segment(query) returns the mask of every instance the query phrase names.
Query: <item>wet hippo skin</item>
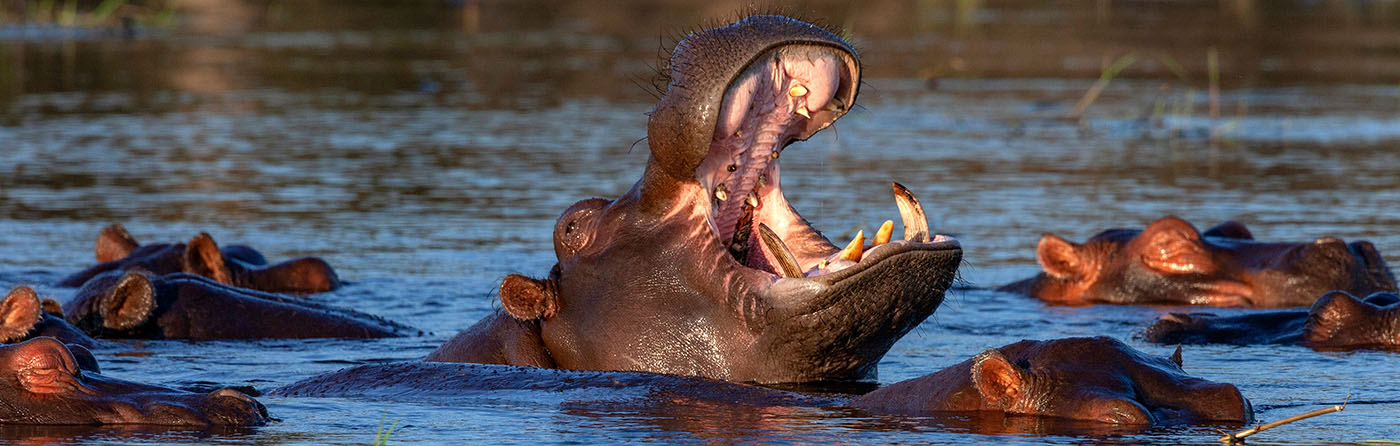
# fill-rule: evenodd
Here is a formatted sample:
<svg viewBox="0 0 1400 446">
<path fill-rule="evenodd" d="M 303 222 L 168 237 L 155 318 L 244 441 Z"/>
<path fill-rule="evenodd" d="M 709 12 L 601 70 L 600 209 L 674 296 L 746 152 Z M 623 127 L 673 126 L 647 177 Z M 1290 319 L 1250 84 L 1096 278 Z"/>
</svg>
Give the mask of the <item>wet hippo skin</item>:
<svg viewBox="0 0 1400 446">
<path fill-rule="evenodd" d="M 1022 341 L 985 352 L 973 358 L 935 373 L 882 388 L 853 400 L 848 405 L 874 412 L 914 414 L 976 412 L 1051 417 L 1117 424 L 1172 424 L 1211 421 L 1247 422 L 1253 419 L 1252 406 L 1233 385 L 1213 382 L 1187 375 L 1181 368 L 1180 350 L 1170 359 L 1149 356 L 1112 338 L 1096 337 L 1037 341 Z"/>
<path fill-rule="evenodd" d="M 1363 349 L 1377 349 L 1400 351 L 1400 296 L 1389 292 L 1375 293 L 1363 300 L 1343 291 L 1333 291 L 1322 296 L 1307 310 L 1274 311 L 1226 317 L 1208 313 L 1171 313 L 1161 317 L 1143 333 L 1144 339 L 1150 342 L 1169 344 L 1200 344 L 1219 343 L 1240 345 L 1261 344 L 1300 344 L 1314 349 L 1329 351 Z"/>
<path fill-rule="evenodd" d="M 83 367 L 67 346 L 52 338 L 40 337 L 20 343 L 0 346 L 0 371 L 7 379 L 0 379 L 0 389 L 4 403 L 0 405 L 0 424 L 61 425 L 134 424 L 194 426 L 229 425 L 243 426 L 264 424 L 268 419 L 266 409 L 251 397 L 231 389 L 222 389 L 206 394 L 195 393 L 110 378 L 97 373 L 94 360 L 92 367 Z"/>
<path fill-rule="evenodd" d="M 187 339 L 191 340 L 281 338 L 361 338 L 392 337 L 419 333 L 413 329 L 375 316 L 321 304 L 304 299 L 231 287 L 194 274 L 179 273 L 157 276 L 149 273 L 112 271 L 89 280 L 62 309 L 67 320 L 90 335 L 110 339 Z"/>
<path fill-rule="evenodd" d="M 861 396 L 812 395 L 710 379 L 646 373 L 551 370 L 493 365 L 416 362 L 359 366 L 310 378 L 272 391 L 273 395 L 301 397 L 363 397 L 448 402 L 470 393 L 509 390 L 560 392 L 590 389 L 588 393 L 570 392 L 571 404 L 588 405 L 588 398 L 609 402 L 612 411 L 662 400 L 700 401 L 727 406 L 792 406 L 856 408 L 871 414 L 974 417 L 991 420 L 1014 416 L 1039 417 L 1123 425 L 1161 425 L 1213 422 L 1244 423 L 1253 419 L 1252 406 L 1233 385 L 1213 382 L 1187 375 L 1181 368 L 1179 352 L 1170 359 L 1149 356 L 1109 337 L 1023 341 L 985 352 L 969 360 L 925 376 L 896 383 Z"/>
<path fill-rule="evenodd" d="M 1077 305 L 1106 304 L 1138 304 L 1255 307 L 1286 307 L 1307 306 L 1326 291 L 1337 289 L 1359 295 L 1396 290 L 1396 281 L 1376 248 L 1366 241 L 1347 243 L 1333 237 L 1322 237 L 1308 243 L 1256 242 L 1245 225 L 1229 221 L 1201 234 L 1185 220 L 1170 216 L 1154 221 L 1143 230 L 1115 229 L 1102 232 L 1080 245 L 1047 233 L 1040 239 L 1036 255 L 1043 272 L 1035 277 L 1004 286 L 1001 290 L 1026 294 L 1054 304 Z"/>
<path fill-rule="evenodd" d="M 54 338 L 66 344 L 80 345 L 87 348 L 94 348 L 103 343 L 91 337 L 63 319 L 61 310 L 57 302 L 47 299 L 41 301 L 33 289 L 25 286 L 19 286 L 12 289 L 0 302 L 0 343 L 16 343 L 37 337 L 49 337 Z"/>
<path fill-rule="evenodd" d="M 78 287 L 97 275 L 110 271 L 141 270 L 157 274 L 184 272 L 201 275 L 225 284 L 267 292 L 312 293 L 334 290 L 342 284 L 334 271 L 323 259 L 312 257 L 300 258 L 269 265 L 263 255 L 253 248 L 242 245 L 234 245 L 221 249 L 208 234 L 201 233 L 188 243 L 140 245 L 121 225 L 113 224 L 100 231 L 95 248 L 96 259 L 101 263 L 64 278 L 58 286 Z"/>
<path fill-rule="evenodd" d="M 891 240 L 892 222 L 867 242 L 862 235 L 842 249 L 816 231 L 789 205 L 780 188 L 778 157 L 785 147 L 829 126 L 853 106 L 860 83 L 859 59 L 852 47 L 828 30 L 785 17 L 761 15 L 692 34 L 679 43 L 663 73 L 670 83 L 648 119 L 649 158 L 641 179 L 617 200 L 589 199 L 576 203 L 559 217 L 552 237 L 558 262 L 542 280 L 514 274 L 502 280 L 499 296 L 505 310 L 486 317 L 427 356 L 430 361 L 492 363 L 573 369 L 649 371 L 763 383 L 871 379 L 878 361 L 894 342 L 933 313 L 953 280 L 962 255 L 957 240 L 928 233 L 926 219 L 916 197 L 896 183 L 895 200 L 905 224 L 903 240 Z"/>
</svg>

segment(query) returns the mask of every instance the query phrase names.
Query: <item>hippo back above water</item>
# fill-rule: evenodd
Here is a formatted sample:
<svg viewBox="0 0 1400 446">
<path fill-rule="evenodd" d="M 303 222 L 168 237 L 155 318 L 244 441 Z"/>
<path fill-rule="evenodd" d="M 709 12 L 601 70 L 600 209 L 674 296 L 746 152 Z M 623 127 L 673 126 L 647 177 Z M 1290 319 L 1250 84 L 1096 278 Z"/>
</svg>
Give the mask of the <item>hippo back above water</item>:
<svg viewBox="0 0 1400 446">
<path fill-rule="evenodd" d="M 1143 230 L 1115 229 L 1102 232 L 1080 245 L 1049 234 L 1042 236 L 1035 255 L 1044 272 L 1035 277 L 1004 286 L 1001 290 L 1027 294 L 1050 303 L 1072 305 L 1113 304 L 1197 305 L 1249 307 L 1305 307 L 1328 290 L 1342 290 L 1359 295 L 1396 290 L 1396 281 L 1376 248 L 1366 241 L 1347 243 L 1333 237 L 1322 237 L 1310 242 L 1283 243 L 1255 241 L 1245 225 L 1229 221 L 1201 234 L 1190 224 L 1174 216 L 1157 220 Z"/>
<path fill-rule="evenodd" d="M 1144 339 L 1150 342 L 1169 344 L 1201 344 L 1218 343 L 1240 345 L 1263 344 L 1297 344 L 1318 350 L 1331 351 L 1366 349 L 1400 351 L 1400 296 L 1389 292 L 1376 293 L 1362 299 L 1343 291 L 1332 291 L 1322 296 L 1307 310 L 1270 311 L 1234 316 L 1219 316 L 1208 313 L 1172 313 L 1162 316 L 1143 332 Z"/>
<path fill-rule="evenodd" d="M 823 130 L 853 107 L 860 83 L 859 57 L 848 43 L 826 29 L 782 16 L 760 15 L 691 34 L 677 45 L 663 74 L 669 81 L 664 96 L 649 115 L 647 132 L 650 155 L 641 179 L 620 198 L 580 200 L 559 217 L 553 234 L 557 264 L 541 280 L 513 274 L 503 280 L 499 294 L 504 310 L 484 319 L 427 356 L 434 361 L 493 363 L 594 370 L 636 370 L 760 382 L 872 379 L 878 361 L 898 339 L 934 312 L 955 276 L 962 252 L 956 240 L 928 233 L 926 218 L 914 194 L 896 184 L 895 198 L 905 224 L 903 240 L 893 240 L 889 224 L 867 244 L 861 236 L 841 249 L 825 238 L 790 206 L 780 186 L 779 156 L 787 146 Z"/>
</svg>

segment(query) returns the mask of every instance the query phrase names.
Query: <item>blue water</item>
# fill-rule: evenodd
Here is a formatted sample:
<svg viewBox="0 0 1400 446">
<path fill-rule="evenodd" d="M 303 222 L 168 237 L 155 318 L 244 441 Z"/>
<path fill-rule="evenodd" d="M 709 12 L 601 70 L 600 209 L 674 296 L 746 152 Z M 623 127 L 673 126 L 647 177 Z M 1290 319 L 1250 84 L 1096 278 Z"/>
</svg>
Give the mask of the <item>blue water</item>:
<svg viewBox="0 0 1400 446">
<path fill-rule="evenodd" d="M 482 2 L 472 26 L 471 7 L 409 11 L 335 7 L 319 2 L 273 8 L 228 1 L 255 19 L 206 22 L 193 7 L 181 28 L 133 41 L 4 40 L 0 51 L 0 286 L 27 284 L 61 300 L 73 292 L 48 285 L 92 262 L 92 243 L 101 226 L 119 221 L 142 241 L 179 241 L 205 230 L 221 242 L 257 246 L 271 259 L 310 255 L 325 257 L 351 285 L 317 299 L 383 316 L 431 332 L 429 336 L 366 341 L 144 342 L 96 352 L 106 375 L 197 390 L 226 384 L 264 390 L 352 365 L 418 358 L 498 306 L 492 291 L 506 273 L 545 274 L 554 261 L 550 236 L 555 217 L 577 199 L 619 196 L 638 178 L 645 159 L 645 115 L 654 100 L 633 79 L 648 79 L 662 23 L 638 29 L 572 2 L 542 17 L 532 7 Z M 1172 348 L 1142 343 L 1134 336 L 1167 307 L 1061 308 L 983 289 L 1035 274 L 1034 244 L 1043 231 L 1080 241 L 1107 227 L 1138 226 L 1172 213 L 1205 228 L 1231 218 L 1246 223 L 1260 240 L 1307 240 L 1324 235 L 1373 241 L 1392 265 L 1400 264 L 1400 85 L 1386 68 L 1397 60 L 1363 42 L 1327 40 L 1361 30 L 1395 37 L 1384 15 L 1335 29 L 1307 21 L 1291 39 L 1321 43 L 1279 54 L 1208 33 L 1224 12 L 1162 7 L 1109 11 L 1113 20 L 1095 22 L 1096 11 L 1036 9 L 919 10 L 897 17 L 818 4 L 813 8 L 852 29 L 869 68 L 856 111 L 782 158 L 784 190 L 796 209 L 834 239 L 897 217 L 888 181 L 900 181 L 922 199 L 935 231 L 956 235 L 964 246 L 963 283 L 933 316 L 897 344 L 879 365 L 882 384 L 920 376 L 1013 341 L 1107 334 L 1164 357 Z M 658 411 L 602 404 L 606 396 L 505 391 L 451 401 L 260 397 L 278 422 L 255 428 L 214 431 L 0 427 L 0 438 L 40 437 L 41 442 L 355 444 L 371 443 L 382 421 L 397 424 L 390 441 L 558 444 L 614 442 L 904 443 L 1143 444 L 1214 443 L 1217 426 L 996 433 L 970 427 L 966 420 L 875 417 L 822 408 L 733 408 L 686 405 Z M 1239 386 L 1265 422 L 1333 404 L 1352 394 L 1347 410 L 1263 433 L 1250 443 L 1287 444 L 1400 440 L 1400 355 L 1378 352 L 1322 353 L 1291 346 L 1196 346 L 1183 352 L 1187 372 Z M 1180 79 L 1153 58 L 1111 83 L 1081 120 L 1062 120 L 1097 76 L 1100 59 L 1116 45 L 1176 54 L 1190 78 Z M 1225 62 L 1219 118 L 1210 117 L 1203 47 L 1214 42 Z M 686 25 L 723 14 L 686 5 L 622 6 Z M 1133 32 L 1140 23 L 1191 23 L 1192 14 L 1205 14 L 1176 41 L 1157 42 Z M 1283 12 L 1259 11 L 1255 31 L 1273 36 L 1291 14 L 1320 12 L 1295 5 Z M 1050 31 L 1063 19 L 1102 34 L 1064 35 Z M 1052 65 L 1016 62 L 1009 54 L 1059 61 Z"/>
</svg>

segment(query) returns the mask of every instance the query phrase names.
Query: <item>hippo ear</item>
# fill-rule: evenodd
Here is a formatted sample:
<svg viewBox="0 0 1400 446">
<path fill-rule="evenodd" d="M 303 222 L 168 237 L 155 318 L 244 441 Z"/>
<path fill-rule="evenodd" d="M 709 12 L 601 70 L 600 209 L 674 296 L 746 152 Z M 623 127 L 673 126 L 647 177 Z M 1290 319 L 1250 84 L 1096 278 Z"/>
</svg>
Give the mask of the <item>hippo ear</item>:
<svg viewBox="0 0 1400 446">
<path fill-rule="evenodd" d="M 1182 347 L 1179 343 L 1174 352 L 1168 359 L 1174 363 L 1180 368 L 1183 367 Z"/>
<path fill-rule="evenodd" d="M 1216 267 L 1199 233 L 1188 223 L 1175 217 L 1164 217 L 1148 226 L 1138 237 L 1144 240 L 1140 253 L 1143 263 L 1149 268 L 1163 274 L 1181 274 L 1206 273 L 1214 271 Z"/>
<path fill-rule="evenodd" d="M 1231 220 L 1220 224 L 1206 231 L 1202 236 L 1209 237 L 1222 237 L 1229 238 L 1253 240 L 1254 238 L 1251 233 L 1244 224 Z"/>
<path fill-rule="evenodd" d="M 1045 233 L 1038 242 L 1036 253 L 1038 262 L 1047 275 L 1058 279 L 1076 281 L 1089 277 L 1088 264 L 1081 256 L 1079 246 L 1052 234 Z"/>
<path fill-rule="evenodd" d="M 972 372 L 972 378 L 975 386 L 985 402 L 992 407 L 1007 408 L 1023 395 L 1028 378 L 1025 371 L 1011 362 L 997 350 L 991 348 L 973 359 Z"/>
<path fill-rule="evenodd" d="M 139 243 L 119 224 L 111 224 L 100 231 L 95 246 L 95 254 L 97 262 L 107 262 L 121 259 L 126 257 L 139 247 Z"/>
<path fill-rule="evenodd" d="M 222 284 L 231 285 L 231 273 L 224 261 L 222 254 L 219 248 L 208 233 L 200 233 L 186 245 L 184 272 L 195 274 L 206 277 Z"/>
<path fill-rule="evenodd" d="M 135 272 L 125 274 L 109 294 L 104 295 L 99 303 L 99 313 L 103 320 L 103 326 L 109 329 L 118 330 L 127 330 L 143 324 L 152 314 L 155 304 L 153 286 L 145 275 Z"/>
<path fill-rule="evenodd" d="M 558 307 L 557 295 L 556 290 L 551 281 L 533 279 L 517 274 L 511 274 L 504 279 L 500 287 L 499 297 L 507 313 L 519 320 L 545 320 L 551 318 L 555 313 Z"/>
<path fill-rule="evenodd" d="M 39 300 L 36 293 L 27 286 L 19 286 L 10 291 L 6 297 L 0 301 L 0 342 L 9 343 L 21 339 L 29 333 L 42 317 Z"/>
</svg>

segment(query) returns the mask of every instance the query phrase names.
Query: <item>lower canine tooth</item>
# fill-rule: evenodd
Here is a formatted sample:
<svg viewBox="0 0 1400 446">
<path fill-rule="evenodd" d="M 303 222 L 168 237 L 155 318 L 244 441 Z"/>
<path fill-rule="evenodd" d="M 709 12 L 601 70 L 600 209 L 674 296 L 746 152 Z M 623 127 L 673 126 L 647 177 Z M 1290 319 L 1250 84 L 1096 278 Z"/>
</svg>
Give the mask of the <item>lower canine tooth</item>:
<svg viewBox="0 0 1400 446">
<path fill-rule="evenodd" d="M 804 117 L 810 119 L 811 117 L 809 112 L 805 106 L 801 107 L 798 107 L 795 111 L 795 113 Z"/>
<path fill-rule="evenodd" d="M 751 191 L 746 198 L 746 202 L 749 206 L 757 208 L 759 204 L 756 194 Z"/>
<path fill-rule="evenodd" d="M 766 224 L 760 223 L 758 229 L 760 240 L 767 250 L 776 258 L 780 271 L 784 277 L 793 278 L 804 276 L 793 254 L 777 234 L 770 229 Z"/>
<path fill-rule="evenodd" d="M 840 252 L 839 257 L 848 260 L 855 262 L 860 262 L 863 253 L 864 241 L 863 229 L 861 230 L 845 248 Z"/>
<path fill-rule="evenodd" d="M 893 222 L 887 219 L 878 230 L 873 242 L 872 246 L 877 246 L 885 244 L 889 242 L 891 238 L 893 227 Z"/>
<path fill-rule="evenodd" d="M 913 242 L 925 243 L 929 241 L 929 233 L 926 216 L 916 197 L 906 188 L 894 181 L 893 188 L 896 201 L 905 227 L 904 232 L 904 239 Z"/>
<path fill-rule="evenodd" d="M 727 193 L 722 189 L 717 189 L 714 194 L 717 199 L 721 201 L 726 201 L 727 199 Z"/>
</svg>

